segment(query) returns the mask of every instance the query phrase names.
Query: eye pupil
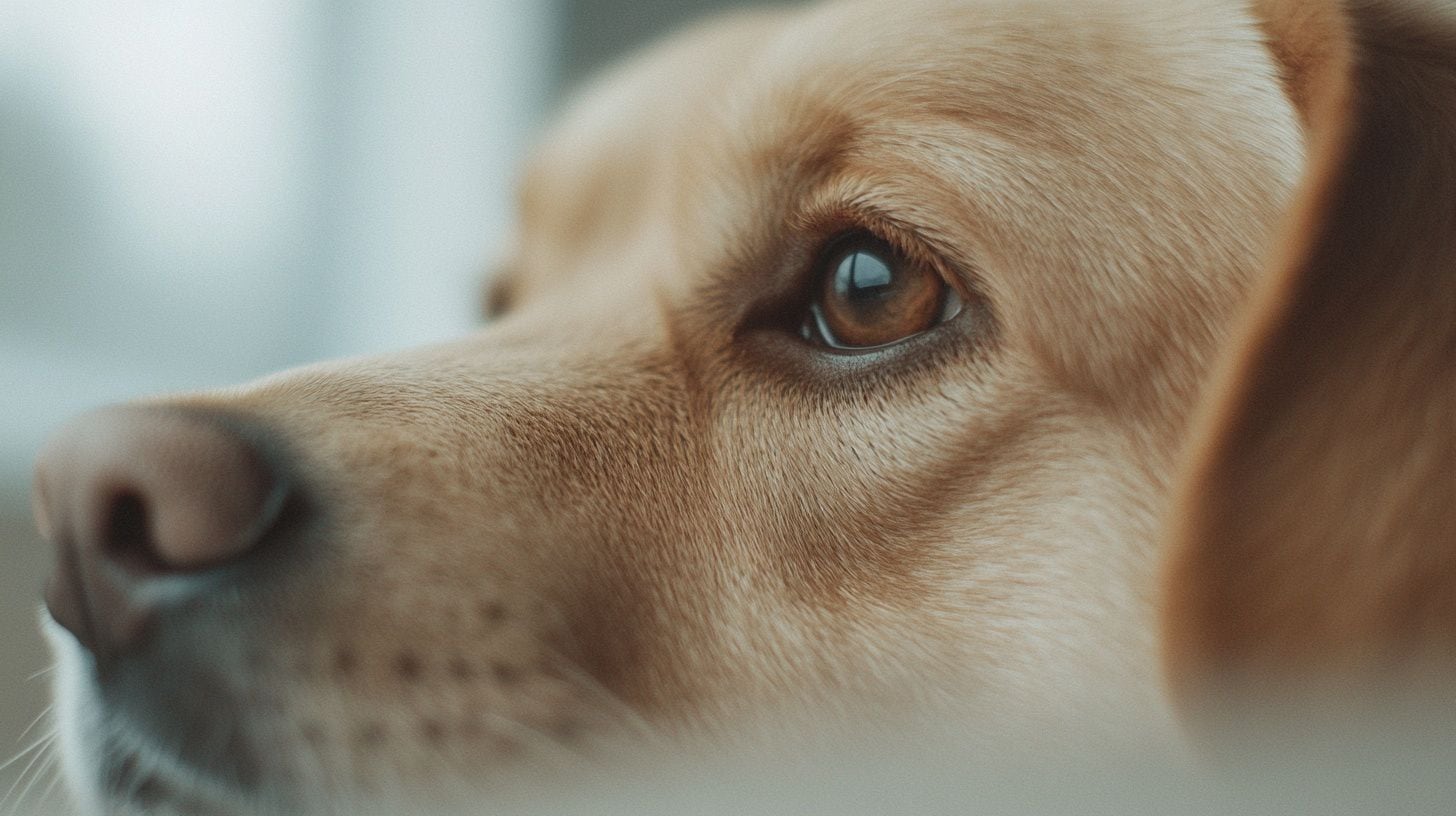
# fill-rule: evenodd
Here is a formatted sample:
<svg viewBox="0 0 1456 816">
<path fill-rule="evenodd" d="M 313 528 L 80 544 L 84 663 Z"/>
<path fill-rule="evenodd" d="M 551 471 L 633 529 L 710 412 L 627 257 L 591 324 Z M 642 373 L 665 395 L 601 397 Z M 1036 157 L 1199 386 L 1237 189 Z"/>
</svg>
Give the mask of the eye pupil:
<svg viewBox="0 0 1456 816">
<path fill-rule="evenodd" d="M 835 290 L 838 295 L 854 299 L 868 298 L 882 294 L 894 284 L 894 272 L 889 263 L 879 256 L 870 252 L 861 250 L 850 253 L 840 261 L 835 276 Z"/>
</svg>

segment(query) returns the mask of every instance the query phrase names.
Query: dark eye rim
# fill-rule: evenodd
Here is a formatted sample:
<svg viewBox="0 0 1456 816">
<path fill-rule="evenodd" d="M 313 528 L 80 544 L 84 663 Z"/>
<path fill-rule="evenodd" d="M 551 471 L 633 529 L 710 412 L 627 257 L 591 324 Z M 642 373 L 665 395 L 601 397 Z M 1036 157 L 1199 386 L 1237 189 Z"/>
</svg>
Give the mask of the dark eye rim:
<svg viewBox="0 0 1456 816">
<path fill-rule="evenodd" d="M 964 290 L 958 276 L 949 273 L 945 264 L 911 242 L 905 243 L 882 235 L 880 230 L 857 224 L 842 228 L 820 243 L 808 266 L 808 272 L 801 286 L 806 293 L 799 310 L 802 314 L 795 333 L 801 342 L 820 353 L 846 357 L 872 355 L 904 344 L 953 322 L 967 311 L 973 297 Z M 945 310 L 950 313 L 939 316 L 932 325 L 886 343 L 864 346 L 845 344 L 837 340 L 825 321 L 819 298 L 824 275 L 829 273 L 829 265 L 844 255 L 850 248 L 860 246 L 881 251 L 892 259 L 900 262 L 919 265 L 938 277 L 945 289 Z"/>
<path fill-rule="evenodd" d="M 947 366 L 964 365 L 975 367 L 992 364 L 999 330 L 987 303 L 979 299 L 967 301 L 963 315 L 895 343 L 868 349 L 835 350 L 804 341 L 800 336 L 781 327 L 762 325 L 739 336 L 731 348 L 741 367 L 756 372 L 764 383 L 788 393 L 801 393 L 834 401 L 877 392 L 884 388 L 903 387 L 926 378 L 934 381 Z"/>
</svg>

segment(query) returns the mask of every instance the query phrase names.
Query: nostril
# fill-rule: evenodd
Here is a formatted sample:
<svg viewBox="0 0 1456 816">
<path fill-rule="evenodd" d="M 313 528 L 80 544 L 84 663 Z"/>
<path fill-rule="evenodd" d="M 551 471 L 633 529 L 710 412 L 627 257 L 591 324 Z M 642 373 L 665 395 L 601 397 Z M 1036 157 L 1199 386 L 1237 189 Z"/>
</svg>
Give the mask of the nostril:
<svg viewBox="0 0 1456 816">
<path fill-rule="evenodd" d="M 45 594 L 54 618 L 97 655 L 120 653 L 136 645 L 148 621 L 162 606 L 225 581 L 243 580 L 244 571 L 234 569 L 277 540 L 285 508 L 299 505 L 278 452 L 261 429 L 234 418 L 200 411 L 132 407 L 103 409 L 75 420 L 53 438 L 38 460 L 34 501 L 37 526 L 56 549 L 56 568 Z M 210 581 L 157 581 L 158 577 L 195 577 L 206 573 Z"/>
<path fill-rule="evenodd" d="M 139 573 L 165 573 L 169 567 L 158 556 L 150 535 L 147 504 L 140 494 L 128 490 L 118 494 L 111 502 L 106 512 L 106 519 L 100 545 L 105 557 L 112 562 L 126 569 Z"/>
</svg>

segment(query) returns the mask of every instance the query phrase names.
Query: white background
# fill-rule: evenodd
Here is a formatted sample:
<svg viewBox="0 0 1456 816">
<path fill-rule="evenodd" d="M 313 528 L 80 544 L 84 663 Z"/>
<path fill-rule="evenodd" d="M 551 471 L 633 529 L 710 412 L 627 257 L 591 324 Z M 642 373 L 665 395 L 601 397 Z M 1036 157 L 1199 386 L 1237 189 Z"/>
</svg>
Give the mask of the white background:
<svg viewBox="0 0 1456 816">
<path fill-rule="evenodd" d="M 229 383 L 319 357 L 375 351 L 453 336 L 470 327 L 483 264 L 503 231 L 514 170 L 545 105 L 553 60 L 554 4 L 497 0 L 429 0 L 409 3 L 260 0 L 0 1 L 0 490 L 23 489 L 34 453 L 49 429 L 84 407 L 146 393 Z"/>
</svg>

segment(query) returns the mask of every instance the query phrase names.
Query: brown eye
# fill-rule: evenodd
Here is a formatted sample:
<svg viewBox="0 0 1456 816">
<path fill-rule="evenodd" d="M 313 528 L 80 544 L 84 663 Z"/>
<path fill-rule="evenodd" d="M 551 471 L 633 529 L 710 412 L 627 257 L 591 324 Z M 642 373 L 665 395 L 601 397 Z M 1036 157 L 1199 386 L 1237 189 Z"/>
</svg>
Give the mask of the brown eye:
<svg viewBox="0 0 1456 816">
<path fill-rule="evenodd" d="M 832 348 L 863 349 L 889 345 L 928 330 L 958 314 L 962 302 L 938 271 L 909 259 L 882 240 L 862 232 L 837 241 L 822 255 L 816 271 L 817 294 L 804 330 L 805 337 L 817 337 Z"/>
</svg>

